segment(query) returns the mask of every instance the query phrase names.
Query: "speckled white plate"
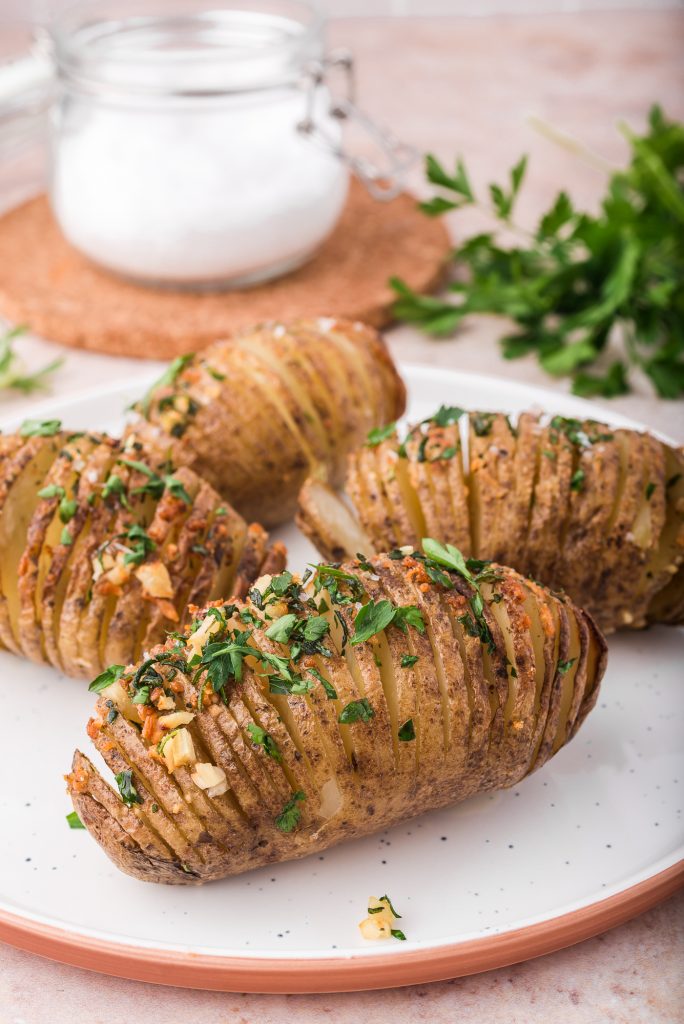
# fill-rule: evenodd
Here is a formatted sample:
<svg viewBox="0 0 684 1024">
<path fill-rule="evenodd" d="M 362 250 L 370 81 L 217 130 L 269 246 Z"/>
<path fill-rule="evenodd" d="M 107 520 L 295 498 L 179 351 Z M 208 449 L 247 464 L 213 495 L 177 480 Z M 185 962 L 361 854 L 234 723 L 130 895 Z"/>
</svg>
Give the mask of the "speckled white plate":
<svg viewBox="0 0 684 1024">
<path fill-rule="evenodd" d="M 62 778 L 77 744 L 93 754 L 83 730 L 93 701 L 84 684 L 0 653 L 3 711 L 3 779 L 0 788 L 0 938 L 47 956 L 110 973 L 172 984 L 242 991 L 323 991 L 379 987 L 432 980 L 502 965 L 566 945 L 618 923 L 673 891 L 682 882 L 684 779 L 684 629 L 656 629 L 611 637 L 609 665 L 597 707 L 573 742 L 540 771 L 515 789 L 474 799 L 458 807 L 424 815 L 381 834 L 337 847 L 320 856 L 272 867 L 196 889 L 157 887 L 120 875 L 86 832 L 69 830 L 64 819 L 70 807 Z M 534 405 L 567 415 L 590 415 L 622 426 L 635 424 L 581 400 L 489 378 L 406 365 L 411 420 L 428 416 L 440 402 L 515 412 Z M 34 407 L 32 417 L 61 419 L 70 427 L 120 429 L 124 408 L 149 383 L 143 372 L 137 381 Z M 357 930 L 369 895 L 388 892 L 401 914 L 407 942 L 364 943 Z M 315 553 L 292 525 L 279 532 L 290 548 L 292 567 L 301 568 Z"/>
</svg>

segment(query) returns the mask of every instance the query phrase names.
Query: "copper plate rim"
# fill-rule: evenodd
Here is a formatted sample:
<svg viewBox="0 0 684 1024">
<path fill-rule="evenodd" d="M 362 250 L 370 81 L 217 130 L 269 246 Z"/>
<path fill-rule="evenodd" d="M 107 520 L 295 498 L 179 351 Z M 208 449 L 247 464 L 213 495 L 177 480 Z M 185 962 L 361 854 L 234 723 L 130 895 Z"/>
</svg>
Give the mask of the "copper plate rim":
<svg viewBox="0 0 684 1024">
<path fill-rule="evenodd" d="M 142 948 L 74 934 L 59 928 L 30 921 L 0 910 L 0 939 L 18 948 L 76 967 L 131 980 L 204 990 L 257 993 L 320 993 L 368 990 L 435 982 L 503 967 L 570 946 L 623 923 L 669 897 L 684 885 L 684 859 L 655 875 L 620 892 L 589 905 L 542 922 L 490 937 L 426 949 L 358 957 L 328 957 L 317 960 L 227 957 Z"/>
</svg>

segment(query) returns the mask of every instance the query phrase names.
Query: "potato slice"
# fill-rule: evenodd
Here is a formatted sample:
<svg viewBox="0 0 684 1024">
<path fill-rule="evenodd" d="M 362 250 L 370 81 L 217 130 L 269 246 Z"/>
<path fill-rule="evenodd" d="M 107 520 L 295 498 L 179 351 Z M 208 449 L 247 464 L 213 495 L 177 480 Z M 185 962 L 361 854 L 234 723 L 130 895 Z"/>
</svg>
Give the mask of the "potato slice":
<svg viewBox="0 0 684 1024">
<path fill-rule="evenodd" d="M 19 583 L 19 566 L 25 550 L 27 533 L 35 511 L 41 500 L 37 495 L 63 443 L 63 435 L 57 434 L 51 437 L 32 437 L 19 447 L 15 447 L 3 465 L 0 517 L 0 640 L 5 647 L 17 653 L 21 652 L 21 640 L 19 626 L 20 606 Z"/>
</svg>

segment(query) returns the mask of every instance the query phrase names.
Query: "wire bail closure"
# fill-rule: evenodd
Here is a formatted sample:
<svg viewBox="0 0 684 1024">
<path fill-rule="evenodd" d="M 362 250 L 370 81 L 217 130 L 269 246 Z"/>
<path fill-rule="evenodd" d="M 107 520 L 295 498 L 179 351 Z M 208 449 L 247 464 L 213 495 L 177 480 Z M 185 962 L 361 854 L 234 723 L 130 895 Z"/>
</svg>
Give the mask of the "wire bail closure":
<svg viewBox="0 0 684 1024">
<path fill-rule="evenodd" d="M 297 130 L 317 144 L 332 153 L 349 168 L 375 199 L 388 202 L 402 192 L 406 170 L 417 160 L 419 155 L 416 149 L 402 142 L 393 134 L 379 125 L 356 105 L 356 88 L 353 57 L 347 49 L 335 49 L 318 61 L 311 62 L 305 69 L 303 84 L 307 88 L 305 117 L 297 124 Z M 315 111 L 316 92 L 319 87 L 328 83 L 328 72 L 340 68 L 344 76 L 346 95 L 339 98 L 333 97 L 329 113 L 338 120 L 352 122 L 359 126 L 371 139 L 386 159 L 388 166 L 382 167 L 362 155 L 354 155 L 328 133 L 316 120 Z"/>
</svg>

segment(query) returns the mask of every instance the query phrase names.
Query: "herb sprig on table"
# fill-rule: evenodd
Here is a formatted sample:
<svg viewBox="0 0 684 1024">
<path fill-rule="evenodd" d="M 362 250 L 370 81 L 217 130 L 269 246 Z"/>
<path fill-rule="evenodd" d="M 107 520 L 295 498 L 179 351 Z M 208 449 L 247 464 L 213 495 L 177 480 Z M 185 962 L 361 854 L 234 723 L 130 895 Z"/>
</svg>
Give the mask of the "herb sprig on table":
<svg viewBox="0 0 684 1024">
<path fill-rule="evenodd" d="M 454 254 L 455 263 L 465 269 L 465 279 L 449 283 L 449 299 L 416 294 L 399 278 L 391 282 L 399 297 L 394 308 L 397 316 L 439 336 L 452 333 L 466 316 L 475 313 L 499 314 L 514 320 L 520 330 L 501 339 L 504 357 L 513 359 L 534 351 L 544 369 L 556 376 L 570 375 L 576 395 L 612 397 L 630 391 L 630 370 L 639 367 L 648 375 L 660 397 L 676 398 L 684 392 L 684 125 L 667 120 L 657 105 L 650 111 L 648 132 L 641 138 L 622 126 L 632 151 L 628 166 L 611 174 L 598 216 L 576 210 L 566 192 L 561 192 L 533 231 L 526 232 L 512 221 L 516 201 L 528 163 L 525 156 L 511 169 L 507 185 L 489 185 L 489 203 L 483 204 L 477 199 L 462 159 L 447 171 L 433 155 L 426 158 L 427 179 L 441 191 L 420 206 L 430 217 L 471 206 L 485 206 L 500 228 L 522 240 L 509 246 L 499 241 L 497 229 L 470 237 Z M 615 330 L 622 334 L 624 355 L 599 372 L 587 372 L 607 347 Z"/>
<path fill-rule="evenodd" d="M 26 330 L 22 325 L 6 331 L 0 338 L 0 391 L 4 389 L 11 389 L 30 394 L 36 391 L 49 389 L 47 378 L 63 364 L 64 360 L 60 358 L 54 360 L 33 374 L 26 374 L 23 362 L 15 350 L 14 345 L 14 340 Z"/>
</svg>

